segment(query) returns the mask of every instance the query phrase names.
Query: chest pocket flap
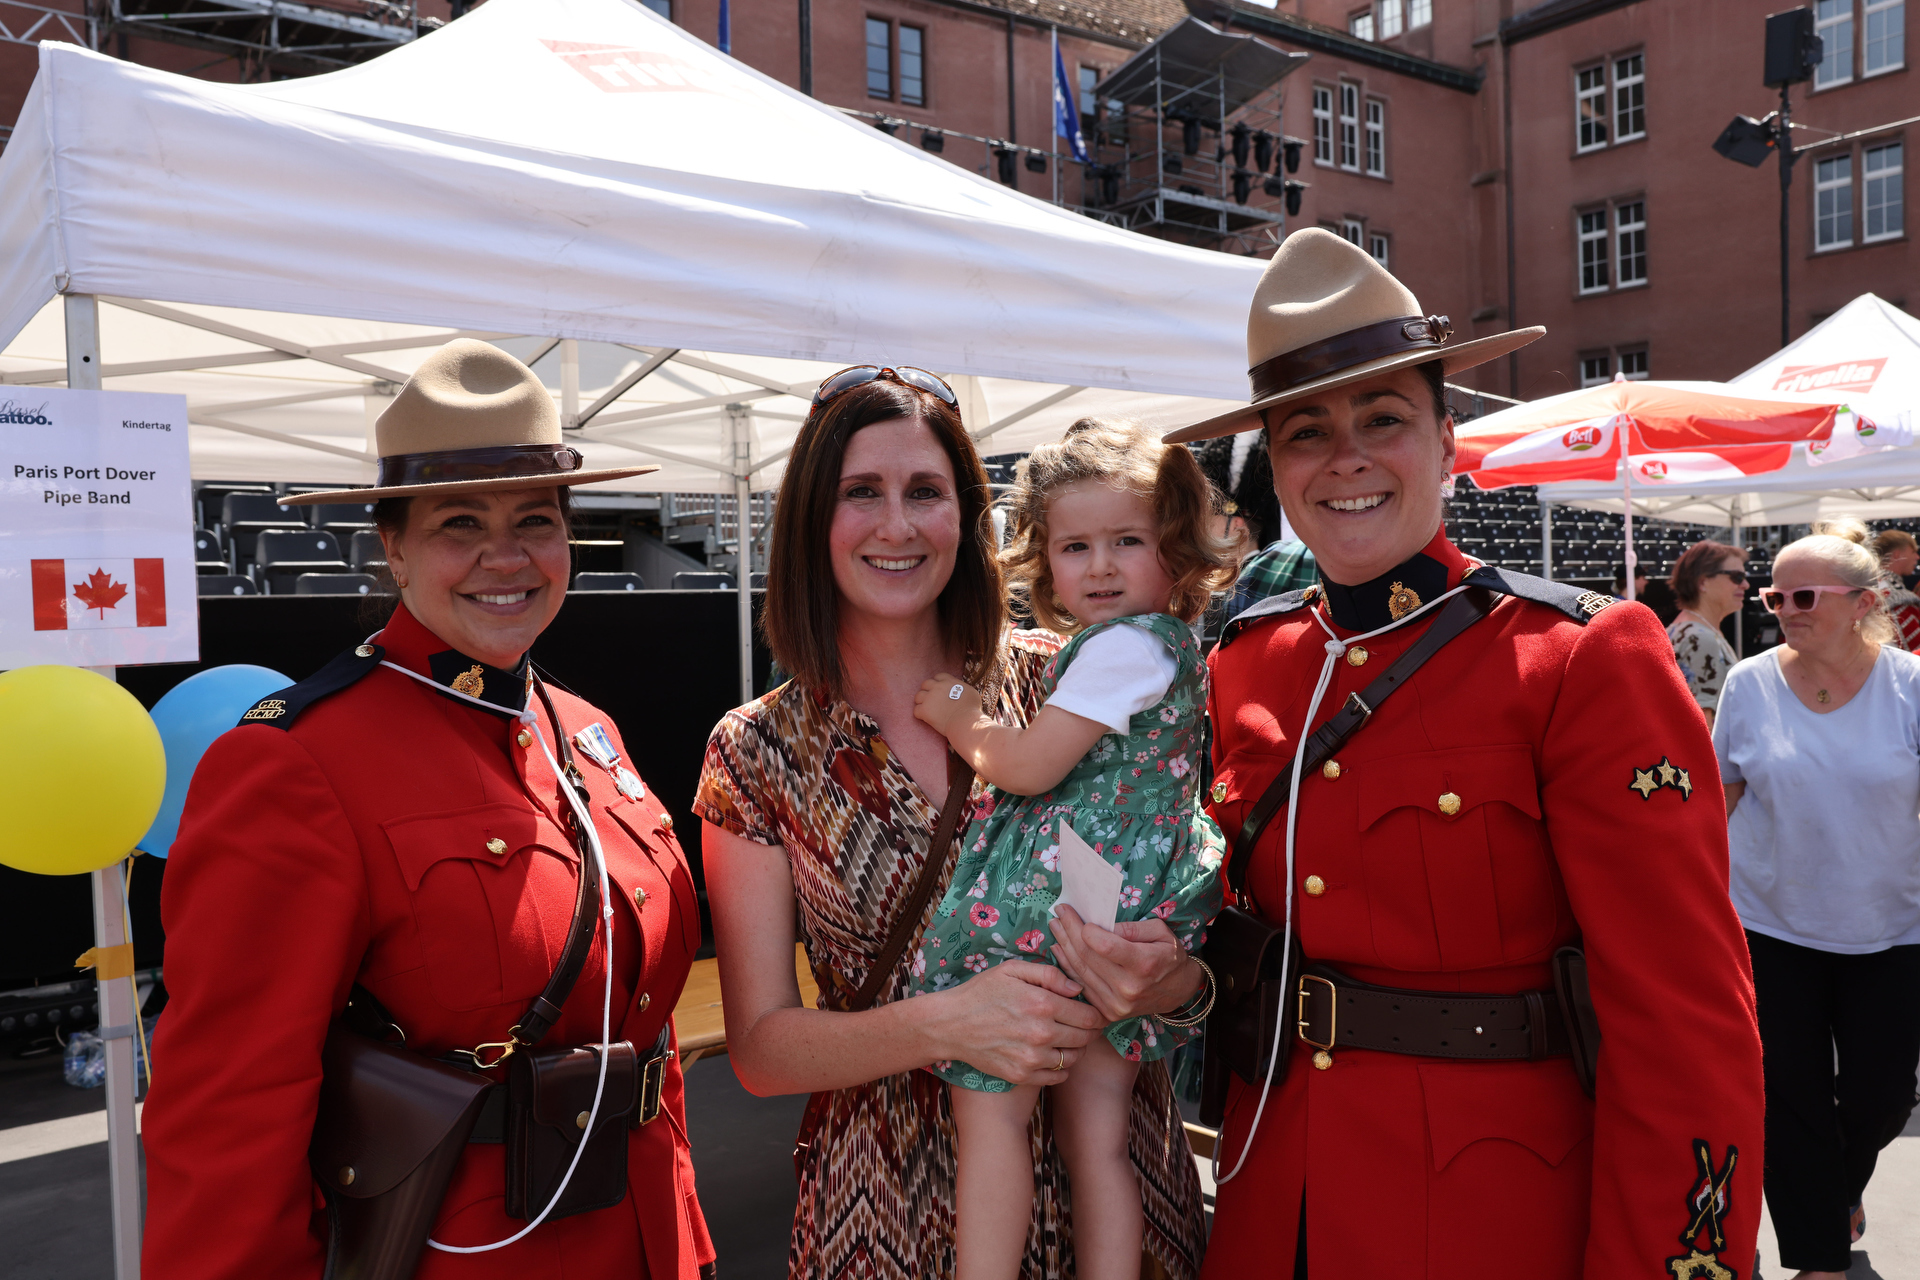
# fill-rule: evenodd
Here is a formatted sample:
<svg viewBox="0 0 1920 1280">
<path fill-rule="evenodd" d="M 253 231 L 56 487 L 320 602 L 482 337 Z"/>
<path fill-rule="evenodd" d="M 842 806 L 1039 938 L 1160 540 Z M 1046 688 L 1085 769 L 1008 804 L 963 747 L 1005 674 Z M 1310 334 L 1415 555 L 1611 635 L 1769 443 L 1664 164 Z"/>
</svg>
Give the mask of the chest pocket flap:
<svg viewBox="0 0 1920 1280">
<path fill-rule="evenodd" d="M 432 866 L 449 858 L 484 863 L 503 863 L 522 848 L 535 844 L 571 859 L 571 847 L 563 832 L 529 807 L 505 803 L 495 803 L 447 812 L 414 815 L 382 823 L 410 892 L 417 892 Z"/>
<path fill-rule="evenodd" d="M 1500 801 L 1537 821 L 1541 815 L 1538 788 L 1529 745 L 1521 744 L 1461 748 L 1408 754 L 1367 762 L 1353 771 L 1358 793 L 1358 828 L 1364 832 L 1393 810 L 1409 806 L 1438 817 L 1455 818 L 1478 806 Z"/>
</svg>

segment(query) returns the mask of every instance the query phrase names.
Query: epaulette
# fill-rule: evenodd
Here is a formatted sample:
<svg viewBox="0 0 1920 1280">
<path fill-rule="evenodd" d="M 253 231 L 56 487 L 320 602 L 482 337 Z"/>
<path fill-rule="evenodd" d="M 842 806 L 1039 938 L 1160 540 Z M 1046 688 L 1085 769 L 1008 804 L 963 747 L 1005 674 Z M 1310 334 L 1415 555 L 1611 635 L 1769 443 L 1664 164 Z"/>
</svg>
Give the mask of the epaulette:
<svg viewBox="0 0 1920 1280">
<path fill-rule="evenodd" d="M 362 644 L 339 655 L 310 677 L 258 701 L 240 717 L 239 725 L 261 724 L 289 730 L 297 717 L 310 705 L 351 685 L 378 667 L 384 655 L 384 649 L 379 645 Z"/>
<path fill-rule="evenodd" d="M 1619 602 L 1616 597 L 1512 570 L 1483 565 L 1469 571 L 1462 579 L 1463 583 L 1482 586 L 1492 591 L 1552 607 L 1584 625 L 1600 612 Z"/>
<path fill-rule="evenodd" d="M 1317 598 L 1320 587 L 1316 585 L 1267 597 L 1237 614 L 1223 626 L 1218 646 L 1223 648 L 1230 643 L 1248 626 L 1268 618 L 1280 616 L 1299 610 Z"/>
</svg>

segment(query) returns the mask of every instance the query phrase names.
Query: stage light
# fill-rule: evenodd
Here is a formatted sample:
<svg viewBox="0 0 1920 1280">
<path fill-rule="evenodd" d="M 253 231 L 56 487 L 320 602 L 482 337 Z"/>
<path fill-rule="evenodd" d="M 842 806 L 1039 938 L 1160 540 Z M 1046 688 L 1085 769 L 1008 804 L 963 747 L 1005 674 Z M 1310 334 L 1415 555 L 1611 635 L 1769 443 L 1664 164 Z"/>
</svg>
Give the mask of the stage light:
<svg viewBox="0 0 1920 1280">
<path fill-rule="evenodd" d="M 999 181 L 1006 185 L 1013 186 L 1016 180 L 1015 150 L 1005 146 L 995 146 L 992 151 L 997 163 Z"/>
<path fill-rule="evenodd" d="M 1177 188 L 1181 192 L 1193 196 L 1205 196 L 1204 192 L 1200 187 L 1190 184 L 1182 184 Z"/>
<path fill-rule="evenodd" d="M 1757 121 L 1742 114 L 1734 118 L 1712 145 L 1714 150 L 1724 157 L 1751 167 L 1757 167 L 1768 159 L 1774 152 L 1776 144 L 1773 130 L 1768 122 Z"/>
<path fill-rule="evenodd" d="M 1275 147 L 1275 137 L 1265 130 L 1255 131 L 1253 138 L 1253 146 L 1254 166 L 1256 170 L 1263 172 L 1271 170 Z"/>
<path fill-rule="evenodd" d="M 922 130 L 921 145 L 923 150 L 934 153 L 942 153 L 944 149 L 944 133 L 934 130 Z"/>
<path fill-rule="evenodd" d="M 900 126 L 906 122 L 902 120 L 882 115 L 873 122 L 875 128 L 890 136 L 895 136 Z"/>
<path fill-rule="evenodd" d="M 1812 8 L 1802 7 L 1766 16 L 1765 24 L 1764 84 L 1768 87 L 1779 87 L 1812 79 L 1824 56 L 1823 40 L 1815 34 L 1816 18 Z"/>
<path fill-rule="evenodd" d="M 1165 172 L 1175 175 L 1183 174 L 1183 163 L 1179 156 L 1168 155 L 1165 159 Z"/>
<path fill-rule="evenodd" d="M 1236 122 L 1230 131 L 1231 141 L 1231 150 L 1236 167 L 1244 168 L 1248 162 L 1250 150 L 1251 130 L 1244 122 Z"/>
<path fill-rule="evenodd" d="M 1232 187 L 1235 203 L 1245 205 L 1249 197 L 1253 184 L 1254 174 L 1250 171 L 1242 168 L 1234 171 L 1232 177 Z"/>
<path fill-rule="evenodd" d="M 1112 205 L 1118 202 L 1121 168 L 1116 165 L 1104 166 L 1100 175 L 1102 196 L 1105 204 Z"/>
<path fill-rule="evenodd" d="M 1285 183 L 1285 208 L 1288 216 L 1297 216 L 1300 210 L 1302 197 L 1307 184 L 1295 181 L 1289 180 Z"/>
<path fill-rule="evenodd" d="M 1201 141 L 1201 123 L 1197 118 L 1187 117 L 1183 122 L 1183 150 L 1185 154 L 1190 156 L 1195 155 L 1199 152 Z"/>
<path fill-rule="evenodd" d="M 1287 139 L 1284 144 L 1284 160 L 1286 171 L 1290 173 L 1298 172 L 1303 145 L 1299 140 Z"/>
<path fill-rule="evenodd" d="M 1048 167 L 1048 158 L 1046 154 L 1036 151 L 1029 151 L 1025 157 L 1025 166 L 1028 171 L 1039 174 L 1046 174 Z"/>
<path fill-rule="evenodd" d="M 1282 198 L 1286 191 L 1286 182 L 1277 175 L 1266 179 L 1263 184 L 1263 193 L 1269 197 L 1277 199 Z"/>
</svg>

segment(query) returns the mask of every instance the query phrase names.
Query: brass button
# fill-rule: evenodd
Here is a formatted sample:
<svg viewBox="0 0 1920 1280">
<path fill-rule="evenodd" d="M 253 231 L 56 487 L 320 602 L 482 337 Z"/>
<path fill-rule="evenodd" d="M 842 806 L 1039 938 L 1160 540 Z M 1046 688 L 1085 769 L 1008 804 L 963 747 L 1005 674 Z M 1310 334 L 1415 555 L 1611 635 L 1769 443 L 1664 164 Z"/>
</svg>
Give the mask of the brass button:
<svg viewBox="0 0 1920 1280">
<path fill-rule="evenodd" d="M 673 829 L 674 823 L 671 814 L 662 812 L 658 820 L 658 829 L 665 833 L 671 833 Z"/>
<path fill-rule="evenodd" d="M 1356 667 L 1362 666 L 1369 660 L 1370 654 L 1364 647 L 1356 646 L 1348 649 L 1345 656 L 1349 665 Z"/>
<path fill-rule="evenodd" d="M 1332 1055 L 1323 1049 L 1315 1052 L 1312 1060 L 1315 1068 L 1323 1071 L 1329 1069 L 1333 1063 Z"/>
<path fill-rule="evenodd" d="M 1227 792 L 1226 784 L 1222 781 L 1216 781 L 1213 785 L 1210 792 L 1212 800 L 1215 804 L 1224 802 Z"/>
<path fill-rule="evenodd" d="M 590 1111 L 580 1111 L 576 1117 L 576 1127 L 582 1130 L 587 1128 L 590 1118 Z"/>
<path fill-rule="evenodd" d="M 637 1010 L 644 1013 L 650 1005 L 650 993 L 642 992 L 639 997 L 637 1003 Z"/>
<path fill-rule="evenodd" d="M 522 748 L 529 748 L 533 741 L 532 734 L 524 729 L 518 733 L 516 739 L 517 745 Z"/>
<path fill-rule="evenodd" d="M 341 1186 L 350 1186 L 356 1179 L 356 1170 L 351 1166 L 344 1166 L 338 1171 L 337 1178 Z"/>
<path fill-rule="evenodd" d="M 1440 812 L 1447 816 L 1454 816 L 1461 810 L 1461 798 L 1456 794 L 1449 791 L 1441 795 L 1437 802 Z"/>
<path fill-rule="evenodd" d="M 504 855 L 508 849 L 507 843 L 502 839 L 496 837 L 486 841 L 486 848 L 489 853 L 498 856 Z"/>
<path fill-rule="evenodd" d="M 1329 780 L 1334 780 L 1340 778 L 1342 771 L 1342 767 L 1336 760 L 1328 760 L 1323 765 L 1321 770 L 1323 777 Z"/>
<path fill-rule="evenodd" d="M 1304 888 L 1308 895 L 1318 897 L 1325 893 L 1326 886 L 1324 880 L 1317 875 L 1309 875 L 1304 882 Z"/>
<path fill-rule="evenodd" d="M 374 654 L 374 648 L 370 645 L 363 644 L 357 647 L 354 652 L 356 656 L 363 658 L 372 657 Z"/>
</svg>

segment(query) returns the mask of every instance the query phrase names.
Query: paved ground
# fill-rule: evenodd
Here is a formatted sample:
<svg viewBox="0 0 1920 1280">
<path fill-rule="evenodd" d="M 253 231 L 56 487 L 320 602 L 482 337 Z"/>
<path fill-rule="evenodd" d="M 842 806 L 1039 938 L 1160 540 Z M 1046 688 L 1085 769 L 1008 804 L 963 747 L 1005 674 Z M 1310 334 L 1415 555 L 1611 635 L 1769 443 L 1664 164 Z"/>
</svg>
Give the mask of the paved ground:
<svg viewBox="0 0 1920 1280">
<path fill-rule="evenodd" d="M 107 1220 L 103 1094 L 69 1088 L 62 1082 L 57 1058 L 0 1062 L 0 1272 L 9 1280 L 112 1280 L 111 1254 L 102 1226 Z M 740 1087 L 725 1056 L 697 1062 L 687 1073 L 689 1131 L 698 1157 L 698 1183 L 726 1280 L 778 1280 L 785 1275 L 786 1243 L 795 1199 L 790 1154 L 805 1097 L 755 1098 Z M 1920 1280 L 1920 1119 L 1919 1114 L 1884 1155 L 1866 1199 L 1869 1232 L 1855 1253 L 1849 1280 Z M 1770 1225 L 1763 1225 L 1761 1274 L 1768 1280 L 1789 1280 L 1779 1267 Z"/>
</svg>

